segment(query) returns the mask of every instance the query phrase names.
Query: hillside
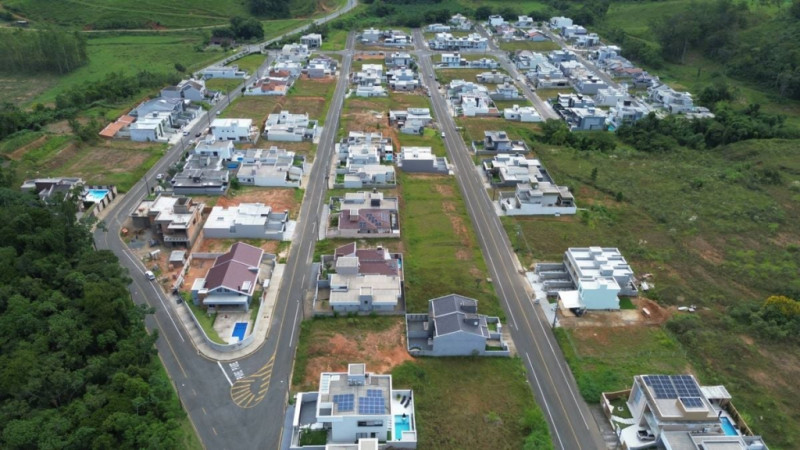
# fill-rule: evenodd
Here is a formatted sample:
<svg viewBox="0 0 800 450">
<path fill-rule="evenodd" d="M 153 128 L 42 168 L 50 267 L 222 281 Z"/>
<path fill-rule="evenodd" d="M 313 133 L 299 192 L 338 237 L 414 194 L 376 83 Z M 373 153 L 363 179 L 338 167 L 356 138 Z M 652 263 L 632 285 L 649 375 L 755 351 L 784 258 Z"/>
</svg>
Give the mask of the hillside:
<svg viewBox="0 0 800 450">
<path fill-rule="evenodd" d="M 175 0 L 167 2 L 156 0 L 62 0 L 55 2 L 36 0 L 10 0 L 2 3 L 5 9 L 36 24 L 45 24 L 80 28 L 88 30 L 97 29 L 164 29 L 217 26 L 225 24 L 231 17 L 238 16 L 247 17 L 251 16 L 247 0 Z M 289 14 L 272 15 L 268 14 L 258 16 L 259 19 L 273 19 L 295 17 L 307 17 L 335 9 L 341 2 L 337 0 L 274 0 L 274 3 L 289 3 Z"/>
</svg>

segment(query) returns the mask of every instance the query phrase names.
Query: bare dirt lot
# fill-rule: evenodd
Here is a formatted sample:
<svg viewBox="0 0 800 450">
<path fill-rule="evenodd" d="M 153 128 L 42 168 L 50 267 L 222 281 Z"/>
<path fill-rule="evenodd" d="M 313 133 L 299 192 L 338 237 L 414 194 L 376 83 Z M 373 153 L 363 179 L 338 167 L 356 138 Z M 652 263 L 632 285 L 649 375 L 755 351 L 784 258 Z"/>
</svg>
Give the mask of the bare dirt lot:
<svg viewBox="0 0 800 450">
<path fill-rule="evenodd" d="M 303 334 L 303 339 L 308 342 L 307 352 L 308 360 L 302 375 L 302 385 L 307 386 L 315 386 L 318 382 L 320 373 L 327 371 L 346 371 L 348 362 L 364 362 L 372 373 L 389 373 L 393 367 L 412 359 L 406 349 L 403 317 L 379 317 L 377 318 L 356 318 L 315 320 L 310 323 L 308 335 Z M 380 322 L 379 326 L 371 322 Z"/>
<path fill-rule="evenodd" d="M 569 328 L 600 327 L 619 327 L 653 325 L 658 325 L 668 320 L 675 311 L 668 310 L 662 307 L 652 300 L 642 297 L 631 299 L 637 309 L 624 309 L 617 311 L 590 311 L 581 317 L 567 316 L 560 316 L 559 320 L 562 326 Z M 646 308 L 649 316 L 644 316 L 642 309 Z"/>
</svg>

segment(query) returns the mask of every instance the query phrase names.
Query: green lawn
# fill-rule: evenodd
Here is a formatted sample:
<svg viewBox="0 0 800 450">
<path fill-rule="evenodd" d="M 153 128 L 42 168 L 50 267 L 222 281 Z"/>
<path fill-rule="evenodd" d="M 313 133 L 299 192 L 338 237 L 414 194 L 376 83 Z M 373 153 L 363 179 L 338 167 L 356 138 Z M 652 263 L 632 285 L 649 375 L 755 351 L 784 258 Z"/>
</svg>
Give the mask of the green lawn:
<svg viewBox="0 0 800 450">
<path fill-rule="evenodd" d="M 556 336 L 575 377 L 582 396 L 591 403 L 598 403 L 602 392 L 622 390 L 631 386 L 634 375 L 645 374 L 679 374 L 686 373 L 689 367 L 689 361 L 681 346 L 671 335 L 658 327 L 581 327 L 573 329 L 556 328 Z"/>
<path fill-rule="evenodd" d="M 449 84 L 452 80 L 461 79 L 466 81 L 477 82 L 476 75 L 486 72 L 491 71 L 491 69 L 473 69 L 460 68 L 456 69 L 440 69 L 436 70 L 437 77 L 440 84 L 445 85 Z M 496 69 L 498 73 L 507 74 L 503 69 Z"/>
<path fill-rule="evenodd" d="M 248 76 L 254 74 L 258 69 L 266 60 L 266 56 L 259 53 L 255 53 L 244 57 L 231 62 L 229 65 L 237 65 L 240 70 L 244 70 L 248 72 Z"/>
<path fill-rule="evenodd" d="M 331 30 L 325 38 L 323 39 L 323 43 L 320 50 L 325 51 L 330 51 L 343 50 L 345 49 L 348 32 L 347 30 L 340 30 Z"/>
<path fill-rule="evenodd" d="M 193 301 L 190 299 L 184 302 L 189 305 L 192 312 L 197 319 L 205 333 L 211 341 L 221 344 L 227 344 L 218 334 L 213 327 L 216 317 L 216 313 L 212 314 L 209 316 L 203 308 L 198 306 L 195 306 Z"/>
<path fill-rule="evenodd" d="M 493 286 L 486 282 L 487 270 L 463 200 L 453 177 L 409 175 L 399 171 L 398 176 L 402 194 L 400 216 L 401 236 L 405 258 L 405 293 L 408 312 L 422 312 L 427 310 L 429 299 L 455 293 L 478 299 L 481 314 L 504 316 Z"/>
<path fill-rule="evenodd" d="M 552 41 L 533 42 L 533 41 L 524 40 L 522 41 L 499 42 L 499 46 L 501 50 L 509 51 L 528 50 L 538 52 L 547 52 L 560 49 L 560 45 Z"/>
<path fill-rule="evenodd" d="M 532 132 L 536 132 L 540 129 L 540 125 L 536 123 L 528 123 L 514 122 L 499 118 L 482 117 L 478 118 L 474 117 L 458 117 L 456 123 L 464 129 L 460 132 L 468 145 L 472 140 L 482 141 L 484 138 L 484 131 L 502 130 L 507 132 L 510 138 L 515 140 L 526 139 L 531 146 L 532 142 L 529 138 Z"/>
<path fill-rule="evenodd" d="M 225 93 L 229 93 L 237 87 L 242 84 L 243 81 L 240 79 L 231 79 L 217 78 L 213 78 L 206 81 L 206 85 L 207 89 L 219 91 Z"/>
<path fill-rule="evenodd" d="M 219 117 L 228 118 L 249 118 L 253 120 L 254 126 L 262 126 L 268 114 L 272 112 L 283 97 L 279 96 L 240 96 L 222 111 Z"/>
<path fill-rule="evenodd" d="M 528 448 L 553 449 L 543 415 L 535 403 L 520 358 L 419 358 L 392 369 L 393 386 L 413 389 L 417 416 L 419 448 L 451 449 L 480 448 L 522 448 L 527 436 L 532 434 L 537 437 Z M 532 432 L 529 425 L 532 421 L 536 430 Z M 457 388 L 454 384 L 454 377 L 458 379 Z"/>
</svg>

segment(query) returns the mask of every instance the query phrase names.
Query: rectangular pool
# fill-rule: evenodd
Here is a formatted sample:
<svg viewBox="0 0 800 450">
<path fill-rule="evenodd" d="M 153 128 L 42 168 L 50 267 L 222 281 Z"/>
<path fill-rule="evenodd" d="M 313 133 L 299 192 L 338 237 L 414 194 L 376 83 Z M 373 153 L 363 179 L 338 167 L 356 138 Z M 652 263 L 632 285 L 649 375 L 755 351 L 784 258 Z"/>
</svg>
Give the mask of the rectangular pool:
<svg viewBox="0 0 800 450">
<path fill-rule="evenodd" d="M 108 194 L 110 190 L 104 189 L 89 189 L 85 195 L 85 201 L 94 203 L 98 203 L 104 199 Z"/>
<path fill-rule="evenodd" d="M 723 416 L 720 419 L 725 436 L 726 435 L 732 436 L 736 436 L 739 434 L 733 425 L 728 418 Z"/>
<path fill-rule="evenodd" d="M 240 343 L 243 339 L 244 341 L 246 331 L 248 326 L 248 322 L 237 322 L 234 327 L 232 334 L 233 337 L 237 337 Z"/>
<path fill-rule="evenodd" d="M 408 431 L 411 429 L 410 424 L 410 416 L 403 417 L 403 415 L 394 415 L 394 431 L 393 440 L 397 441 L 401 440 L 403 431 Z"/>
</svg>

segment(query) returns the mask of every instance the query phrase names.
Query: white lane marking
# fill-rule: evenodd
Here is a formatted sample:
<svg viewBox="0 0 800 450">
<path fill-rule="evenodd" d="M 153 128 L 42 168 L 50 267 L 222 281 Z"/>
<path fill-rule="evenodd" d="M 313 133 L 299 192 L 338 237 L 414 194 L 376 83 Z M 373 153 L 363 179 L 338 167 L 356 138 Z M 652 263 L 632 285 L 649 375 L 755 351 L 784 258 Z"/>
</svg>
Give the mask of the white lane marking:
<svg viewBox="0 0 800 450">
<path fill-rule="evenodd" d="M 550 422 L 553 426 L 553 430 L 555 431 L 559 444 L 563 450 L 564 446 L 552 415 L 547 401 L 542 389 L 530 358 L 528 353 L 526 351 L 526 357 L 528 361 L 530 368 L 530 372 L 533 376 L 541 396 L 547 413 L 550 418 Z"/>
<path fill-rule="evenodd" d="M 294 319 L 292 323 L 292 332 L 290 336 L 289 346 L 290 350 L 292 346 L 293 337 L 296 327 L 295 325 L 297 321 L 298 314 L 300 309 L 299 304 L 295 314 Z"/>
<path fill-rule="evenodd" d="M 217 363 L 219 367 L 231 387 L 233 384 L 233 383 L 230 378 L 225 371 L 223 367 L 219 361 L 217 361 Z"/>
<path fill-rule="evenodd" d="M 229 363 L 229 366 L 234 376 L 237 381 L 244 377 L 244 373 L 242 369 L 241 371 L 240 365 L 238 361 L 233 361 L 235 362 Z"/>
</svg>

